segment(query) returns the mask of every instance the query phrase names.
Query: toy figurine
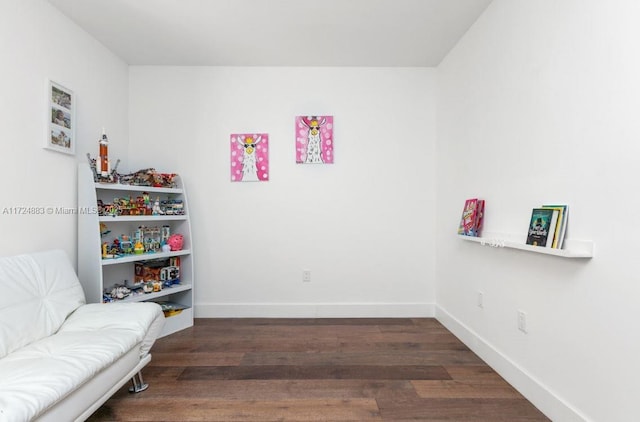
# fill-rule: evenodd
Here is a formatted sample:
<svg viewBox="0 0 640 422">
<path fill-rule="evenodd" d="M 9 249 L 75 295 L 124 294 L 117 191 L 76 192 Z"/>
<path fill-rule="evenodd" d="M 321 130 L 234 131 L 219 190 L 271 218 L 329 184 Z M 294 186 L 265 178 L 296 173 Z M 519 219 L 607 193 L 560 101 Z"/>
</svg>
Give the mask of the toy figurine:
<svg viewBox="0 0 640 422">
<path fill-rule="evenodd" d="M 132 242 L 129 237 L 129 236 L 126 235 L 122 235 L 120 241 L 120 247 L 123 254 L 130 254 L 134 253 L 134 247 Z"/>
<path fill-rule="evenodd" d="M 115 258 L 119 257 L 122 253 L 121 245 L 120 244 L 120 240 L 117 238 L 113 240 L 112 244 L 108 247 L 107 254 L 109 258 Z"/>
<path fill-rule="evenodd" d="M 102 258 L 105 259 L 110 259 L 119 257 L 120 252 L 118 243 L 119 243 L 117 239 L 115 239 L 113 244 L 111 246 L 106 242 L 105 241 L 102 245 Z"/>
<path fill-rule="evenodd" d="M 164 214 L 160 207 L 160 202 L 159 198 L 157 198 L 154 203 L 153 207 L 152 208 L 152 215 L 160 215 Z"/>
<path fill-rule="evenodd" d="M 161 231 L 161 243 L 163 246 L 166 245 L 166 244 L 171 233 L 171 229 L 169 225 L 163 225 Z"/>
<path fill-rule="evenodd" d="M 137 254 L 143 254 L 145 250 L 144 245 L 139 241 L 137 241 L 134 246 L 134 253 Z"/>
</svg>

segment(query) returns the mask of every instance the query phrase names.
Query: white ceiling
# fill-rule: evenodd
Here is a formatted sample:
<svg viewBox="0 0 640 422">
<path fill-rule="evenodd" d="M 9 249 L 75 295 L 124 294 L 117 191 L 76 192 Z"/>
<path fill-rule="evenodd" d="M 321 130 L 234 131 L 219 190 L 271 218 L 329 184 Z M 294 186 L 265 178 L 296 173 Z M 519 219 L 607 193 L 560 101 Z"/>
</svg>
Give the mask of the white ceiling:
<svg viewBox="0 0 640 422">
<path fill-rule="evenodd" d="M 436 66 L 486 8 L 492 0 L 183 0 L 48 0 L 56 7 L 129 64 L 138 65 L 286 66 Z"/>
</svg>

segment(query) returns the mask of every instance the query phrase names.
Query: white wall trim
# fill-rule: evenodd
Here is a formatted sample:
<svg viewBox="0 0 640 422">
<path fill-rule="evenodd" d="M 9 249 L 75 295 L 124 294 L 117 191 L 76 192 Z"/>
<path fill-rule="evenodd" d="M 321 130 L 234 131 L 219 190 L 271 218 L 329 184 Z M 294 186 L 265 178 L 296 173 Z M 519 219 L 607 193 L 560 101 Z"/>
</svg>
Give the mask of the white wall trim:
<svg viewBox="0 0 640 422">
<path fill-rule="evenodd" d="M 435 305 L 435 318 L 441 323 L 506 380 L 548 417 L 554 421 L 573 422 L 588 422 L 589 420 L 537 379 L 503 353 L 449 313 L 440 306 Z"/>
<path fill-rule="evenodd" d="M 411 318 L 435 317 L 435 305 L 431 303 L 208 303 L 195 305 L 195 318 L 218 318 L 222 317 L 229 318 L 233 317 L 240 318 L 252 317 L 257 318 L 338 318 L 344 317 L 359 318 Z"/>
</svg>

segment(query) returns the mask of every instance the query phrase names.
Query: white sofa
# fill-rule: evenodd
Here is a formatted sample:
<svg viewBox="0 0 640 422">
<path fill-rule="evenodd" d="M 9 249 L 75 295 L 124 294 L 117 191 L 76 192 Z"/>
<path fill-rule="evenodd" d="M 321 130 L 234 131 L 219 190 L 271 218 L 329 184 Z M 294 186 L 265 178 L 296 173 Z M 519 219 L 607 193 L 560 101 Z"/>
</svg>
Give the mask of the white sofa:
<svg viewBox="0 0 640 422">
<path fill-rule="evenodd" d="M 149 350 L 162 329 L 164 316 L 159 305 L 152 303 L 130 303 L 86 304 L 83 290 L 66 254 L 58 250 L 0 258 L 0 422 L 47 421 L 84 421 L 131 378 L 138 382 L 137 389 L 143 389 L 139 372 L 151 359 Z"/>
</svg>

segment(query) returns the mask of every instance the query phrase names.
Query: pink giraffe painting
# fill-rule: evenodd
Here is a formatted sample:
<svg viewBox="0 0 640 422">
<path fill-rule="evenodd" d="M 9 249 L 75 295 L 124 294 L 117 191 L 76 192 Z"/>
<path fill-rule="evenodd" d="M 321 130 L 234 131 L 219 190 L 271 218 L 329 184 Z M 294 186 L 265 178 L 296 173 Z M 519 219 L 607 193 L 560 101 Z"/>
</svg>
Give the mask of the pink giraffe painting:
<svg viewBox="0 0 640 422">
<path fill-rule="evenodd" d="M 230 138 L 230 144 L 231 154 L 230 161 L 231 181 L 269 181 L 268 134 L 264 133 L 258 134 L 232 134 Z"/>
<path fill-rule="evenodd" d="M 333 118 L 333 116 L 296 116 L 296 162 L 306 164 L 331 164 L 334 160 Z"/>
</svg>

